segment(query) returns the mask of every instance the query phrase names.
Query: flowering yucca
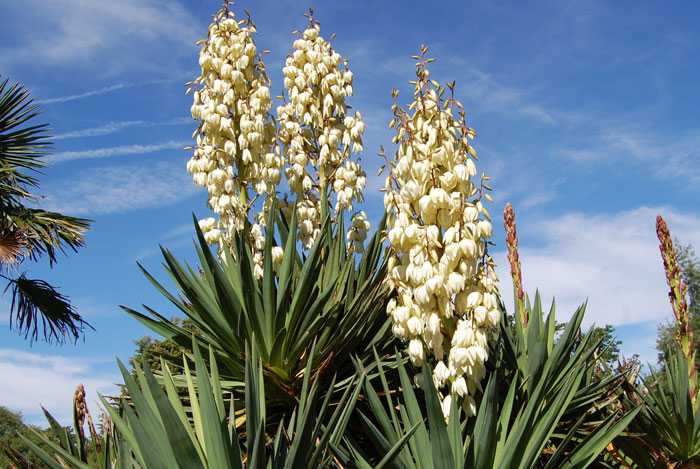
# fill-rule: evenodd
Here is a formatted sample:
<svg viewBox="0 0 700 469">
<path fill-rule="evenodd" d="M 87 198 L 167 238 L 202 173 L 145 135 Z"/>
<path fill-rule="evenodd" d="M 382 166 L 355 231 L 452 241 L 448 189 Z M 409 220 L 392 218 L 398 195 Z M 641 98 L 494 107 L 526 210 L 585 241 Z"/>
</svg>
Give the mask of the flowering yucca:
<svg viewBox="0 0 700 469">
<path fill-rule="evenodd" d="M 290 190 L 296 195 L 300 235 L 303 244 L 308 248 L 319 235 L 321 219 L 326 209 L 324 199 L 331 191 L 336 193 L 335 211 L 352 210 L 353 201 L 361 200 L 366 181 L 366 175 L 360 166 L 349 159 L 352 153 L 362 152 L 362 138 L 365 126 L 359 111 L 349 116 L 345 100 L 353 93 L 352 84 L 353 76 L 346 61 L 320 34 L 320 25 L 309 14 L 309 26 L 293 44 L 294 50 L 286 59 L 283 71 L 287 101 L 277 108 L 280 141 L 284 144 L 287 165 L 286 174 Z"/>
<path fill-rule="evenodd" d="M 250 19 L 237 20 L 226 2 L 210 26 L 208 39 L 201 42 L 200 60 L 201 75 L 193 81 L 194 101 L 191 110 L 192 116 L 201 123 L 193 135 L 196 141 L 193 157 L 186 165 L 196 184 L 208 188 L 210 208 L 220 217 L 201 220 L 200 227 L 209 243 L 230 244 L 234 234 L 242 230 L 257 199 L 262 198 L 262 210 L 253 214 L 252 226 L 248 235 L 258 279 L 262 276 L 265 221 L 283 172 L 287 175 L 288 188 L 295 196 L 299 234 L 304 247 L 309 248 L 318 236 L 322 217 L 329 203 L 335 202 L 335 211 L 352 210 L 354 201 L 362 201 L 366 178 L 363 169 L 349 156 L 362 151 L 362 136 L 365 127 L 359 112 L 348 116 L 345 98 L 352 95 L 352 74 L 346 62 L 320 34 L 320 25 L 309 15 L 310 25 L 294 43 L 294 52 L 286 59 L 284 72 L 287 101 L 277 108 L 279 129 L 271 116 L 270 82 L 253 38 L 256 29 Z M 357 213 L 347 237 L 351 240 L 350 252 L 359 252 L 369 226 L 365 214 Z"/>
<path fill-rule="evenodd" d="M 194 134 L 196 143 L 193 156 L 186 166 L 196 184 L 207 188 L 210 206 L 220 219 L 207 218 L 199 223 L 209 243 L 229 243 L 234 233 L 242 230 L 255 197 L 264 197 L 263 209 L 257 218 L 256 223 L 263 223 L 281 176 L 282 160 L 275 142 L 275 126 L 270 112 L 271 102 L 268 77 L 253 38 L 256 28 L 249 19 L 238 20 L 226 4 L 215 16 L 209 28 L 208 38 L 200 42 L 201 48 L 199 59 L 201 74 L 192 83 L 193 95 L 192 116 L 200 123 Z M 251 244 L 255 247 L 262 242 L 262 229 L 252 230 Z M 261 265 L 262 259 L 255 259 Z"/>
<path fill-rule="evenodd" d="M 447 417 L 453 395 L 462 397 L 467 415 L 475 414 L 474 394 L 485 374 L 489 330 L 499 322 L 498 285 L 493 262 L 487 252 L 487 241 L 493 232 L 489 214 L 481 201 L 490 199 L 485 175 L 476 184 L 476 154 L 469 142 L 476 133 L 466 125 L 464 108 L 454 97 L 454 83 L 445 88 L 429 78 L 427 48 L 423 47 L 417 59 L 414 98 L 406 110 L 394 103 L 391 127 L 397 131 L 393 142 L 399 145 L 385 187 L 388 237 L 392 250 L 389 280 L 397 295 L 386 308 L 393 321 L 393 334 L 408 341 L 408 353 L 414 365 L 421 366 L 430 355 L 435 359 L 433 379 L 437 389 L 449 388 L 442 404 Z"/>
</svg>

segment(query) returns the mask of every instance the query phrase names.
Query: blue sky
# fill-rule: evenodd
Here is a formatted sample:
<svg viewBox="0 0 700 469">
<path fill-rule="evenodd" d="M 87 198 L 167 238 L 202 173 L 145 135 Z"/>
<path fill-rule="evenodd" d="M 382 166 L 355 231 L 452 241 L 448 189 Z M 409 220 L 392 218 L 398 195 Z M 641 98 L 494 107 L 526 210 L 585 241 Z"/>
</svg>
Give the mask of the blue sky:
<svg viewBox="0 0 700 469">
<path fill-rule="evenodd" d="M 695 18 L 700 17 L 700 5 L 694 2 L 623 2 L 440 2 L 440 8 L 428 8 L 424 2 L 352 2 L 238 1 L 235 10 L 249 9 L 258 27 L 257 45 L 271 51 L 265 60 L 276 92 L 280 90 L 282 60 L 291 47 L 292 31 L 305 27 L 304 11 L 312 5 L 325 35 L 336 32 L 335 48 L 349 59 L 355 78 L 355 96 L 350 103 L 363 113 L 368 126 L 363 159 L 370 175 L 380 164 L 375 154 L 381 144 L 390 149 L 389 109 L 392 86 L 409 96 L 414 54 L 422 42 L 428 44 L 435 61 L 432 75 L 443 82 L 454 79 L 477 136 L 481 168 L 494 177 L 497 250 L 506 301 L 511 304 L 499 217 L 505 202 L 511 201 L 517 209 L 525 284 L 530 293 L 539 288 L 548 300 L 555 295 L 562 320 L 588 298 L 588 323 L 615 324 L 627 355 L 636 353 L 653 362 L 656 325 L 671 317 L 654 232 L 654 215 L 664 213 L 675 237 L 700 247 L 700 214 L 697 209 L 700 175 L 700 123 L 697 118 L 700 40 Z M 157 246 L 164 243 L 182 257 L 191 257 L 191 213 L 208 214 L 204 193 L 194 187 L 184 169 L 193 125 L 189 117 L 190 98 L 184 95 L 184 82 L 196 76 L 197 39 L 203 36 L 219 1 L 151 0 L 51 0 L 28 0 L 3 4 L 3 17 L 14 19 L 0 30 L 0 73 L 27 85 L 42 105 L 42 120 L 51 124 L 56 140 L 51 163 L 42 179 L 45 206 L 94 219 L 85 250 L 62 259 L 56 267 L 31 266 L 31 273 L 59 284 L 97 330 L 75 346 L 30 345 L 9 329 L 5 315 L 0 316 L 0 401 L 37 421 L 41 403 L 65 418 L 74 386 L 83 381 L 90 392 L 109 391 L 118 379 L 114 357 L 129 358 L 135 340 L 148 332 L 119 310 L 118 305 L 149 305 L 168 315 L 173 313 L 137 270 L 136 260 L 162 275 Z M 370 178 L 365 207 L 374 220 L 382 212 L 378 178 Z"/>
</svg>

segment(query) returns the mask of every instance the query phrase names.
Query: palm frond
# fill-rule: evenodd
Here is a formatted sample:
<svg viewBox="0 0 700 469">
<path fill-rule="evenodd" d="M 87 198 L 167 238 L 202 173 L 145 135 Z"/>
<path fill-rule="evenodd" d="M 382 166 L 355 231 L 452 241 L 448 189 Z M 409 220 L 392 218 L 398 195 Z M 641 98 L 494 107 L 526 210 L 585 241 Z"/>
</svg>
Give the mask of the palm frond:
<svg viewBox="0 0 700 469">
<path fill-rule="evenodd" d="M 42 158 L 50 146 L 47 123 L 22 127 L 39 114 L 39 108 L 33 102 L 28 89 L 18 83 L 8 84 L 10 80 L 6 79 L 0 83 L 0 191 L 4 194 L 14 194 L 18 196 L 26 197 L 28 193 L 22 186 L 37 187 L 37 180 L 31 175 L 21 170 L 27 170 L 35 172 L 46 165 Z"/>
<path fill-rule="evenodd" d="M 30 279 L 23 274 L 16 278 L 5 277 L 9 282 L 5 290 L 11 289 L 12 294 L 10 327 L 15 327 L 31 341 L 37 340 L 41 333 L 45 341 L 62 343 L 69 339 L 77 340 L 83 332 L 86 326 L 92 329 L 92 326 L 79 315 L 66 297 L 44 280 Z"/>
<path fill-rule="evenodd" d="M 26 254 L 34 261 L 46 254 L 51 264 L 55 263 L 58 253 L 65 252 L 66 248 L 76 250 L 84 245 L 84 233 L 88 228 L 91 221 L 26 206 L 36 203 L 40 198 L 30 190 L 38 187 L 38 181 L 32 173 L 38 172 L 46 163 L 44 157 L 51 144 L 48 133 L 48 126 L 44 124 L 35 125 L 27 124 L 40 113 L 38 106 L 34 104 L 28 90 L 19 83 L 11 84 L 6 79 L 0 83 L 0 230 L 4 233 L 14 232 L 25 241 Z"/>
<path fill-rule="evenodd" d="M 14 265 L 19 263 L 23 258 L 23 252 L 26 246 L 23 236 L 17 231 L 11 231 L 8 230 L 0 232 L 0 269 L 6 265 Z"/>
<path fill-rule="evenodd" d="M 84 234 L 90 226 L 90 220 L 64 215 L 60 213 L 25 207 L 21 205 L 8 206 L 0 204 L 0 223 L 5 226 L 7 230 L 19 232 L 24 239 L 28 257 L 35 261 L 42 255 L 46 255 L 52 265 L 56 262 L 59 254 L 65 253 L 67 249 L 74 251 L 85 245 Z"/>
</svg>

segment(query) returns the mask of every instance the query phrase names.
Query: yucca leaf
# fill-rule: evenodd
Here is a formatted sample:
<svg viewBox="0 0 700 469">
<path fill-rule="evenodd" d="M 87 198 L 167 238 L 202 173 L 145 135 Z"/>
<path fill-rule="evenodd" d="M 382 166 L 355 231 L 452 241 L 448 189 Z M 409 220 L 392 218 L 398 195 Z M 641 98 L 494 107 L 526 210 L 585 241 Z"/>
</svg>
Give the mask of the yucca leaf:
<svg viewBox="0 0 700 469">
<path fill-rule="evenodd" d="M 496 376 L 494 373 L 489 380 L 478 410 L 472 436 L 472 467 L 479 469 L 489 469 L 492 465 L 497 445 L 497 434 L 498 426 L 496 384 Z"/>
<path fill-rule="evenodd" d="M 422 375 L 423 383 L 426 383 L 423 388 L 425 396 L 433 462 L 435 469 L 454 469 L 455 463 L 450 445 L 450 441 L 436 390 L 431 384 L 432 380 L 432 370 L 428 364 L 424 364 L 422 370 Z"/>
<path fill-rule="evenodd" d="M 211 468 L 227 468 L 232 466 L 230 459 L 231 455 L 228 449 L 227 442 L 228 438 L 225 420 L 220 414 L 214 396 L 206 366 L 204 362 L 198 347 L 194 346 L 194 352 L 195 366 L 199 390 L 198 394 L 202 420 L 202 426 L 205 442 L 207 458 L 207 466 Z"/>
</svg>

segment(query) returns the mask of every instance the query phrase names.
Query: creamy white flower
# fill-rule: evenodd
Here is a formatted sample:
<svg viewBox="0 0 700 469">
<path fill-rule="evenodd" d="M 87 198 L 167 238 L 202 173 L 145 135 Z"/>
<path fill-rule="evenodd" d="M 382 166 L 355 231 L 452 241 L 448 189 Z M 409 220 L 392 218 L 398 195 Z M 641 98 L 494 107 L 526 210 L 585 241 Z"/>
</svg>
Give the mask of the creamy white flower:
<svg viewBox="0 0 700 469">
<path fill-rule="evenodd" d="M 218 12 L 209 28 L 207 39 L 199 42 L 201 46 L 199 61 L 201 73 L 190 85 L 193 92 L 192 116 L 199 124 L 193 136 L 195 141 L 193 156 L 186 166 L 196 184 L 207 188 L 209 205 L 219 218 L 215 223 L 219 233 L 206 236 L 208 243 L 230 244 L 234 235 L 242 230 L 250 209 L 253 196 L 263 196 L 262 211 L 269 210 L 282 167 L 282 159 L 275 144 L 275 125 L 270 113 L 271 103 L 268 78 L 254 42 L 255 26 L 248 20 L 238 21 L 231 10 L 224 8 Z M 210 234 L 214 227 L 208 218 L 205 224 Z M 260 267 L 260 256 L 255 257 L 256 263 Z M 266 220 L 264 215 L 258 217 L 260 222 Z M 261 268 L 256 270 L 259 275 Z"/>
<path fill-rule="evenodd" d="M 367 237 L 367 234 L 371 226 L 366 214 L 363 210 L 352 216 L 350 228 L 347 234 L 348 248 L 348 253 L 360 253 L 364 251 L 364 242 Z"/>
<path fill-rule="evenodd" d="M 444 398 L 441 405 L 443 416 L 446 421 L 448 421 L 450 414 L 452 402 L 452 398 L 450 394 L 444 397 Z"/>
<path fill-rule="evenodd" d="M 452 382 L 451 389 L 452 393 L 460 396 L 461 397 L 466 397 L 469 393 L 466 380 L 463 376 L 459 376 Z"/>
<path fill-rule="evenodd" d="M 430 358 L 440 362 L 433 372 L 434 384 L 439 389 L 450 386 L 445 392 L 468 398 L 470 389 L 478 389 L 478 383 L 485 375 L 485 362 L 488 357 L 488 332 L 497 324 L 498 295 L 498 285 L 493 262 L 487 253 L 487 244 L 492 233 L 492 225 L 482 199 L 489 200 L 484 180 L 474 180 L 477 173 L 475 161 L 476 153 L 470 143 L 476 133 L 467 126 L 461 105 L 449 95 L 453 93 L 430 80 L 425 61 L 421 58 L 418 64 L 413 100 L 405 110 L 397 104 L 393 106 L 394 116 L 390 125 L 396 132 L 393 142 L 398 146 L 386 180 L 384 201 L 387 214 L 387 238 L 391 248 L 388 281 L 395 292 L 395 302 L 388 311 L 400 338 L 409 340 L 408 350 L 414 364 L 419 365 Z"/>
<path fill-rule="evenodd" d="M 278 246 L 273 246 L 271 252 L 273 265 L 278 266 L 282 263 L 283 259 L 284 252 L 282 248 Z"/>
<path fill-rule="evenodd" d="M 308 27 L 293 44 L 293 52 L 286 58 L 283 70 L 286 102 L 276 109 L 280 126 L 278 137 L 284 146 L 287 163 L 286 174 L 290 190 L 297 196 L 297 207 L 314 208 L 304 213 L 297 212 L 300 223 L 309 222 L 299 233 L 305 247 L 309 248 L 320 233 L 321 214 L 326 211 L 320 204 L 324 191 L 328 196 L 328 200 L 335 205 L 335 211 L 352 210 L 354 201 L 361 201 L 366 183 L 366 175 L 360 165 L 350 160 L 351 154 L 362 151 L 362 136 L 366 127 L 360 113 L 349 114 L 345 99 L 352 95 L 352 75 L 346 62 L 320 34 L 320 25 L 312 19 Z M 352 252 L 360 252 L 361 241 L 353 238 L 351 245 Z"/>
<path fill-rule="evenodd" d="M 424 358 L 424 350 L 423 345 L 421 341 L 417 339 L 412 339 L 409 343 L 408 353 L 411 360 L 413 364 L 417 366 L 421 366 L 423 362 Z"/>
<path fill-rule="evenodd" d="M 438 362 L 433 371 L 433 378 L 436 388 L 441 388 L 449 378 L 450 374 L 449 370 L 442 360 Z"/>
</svg>

